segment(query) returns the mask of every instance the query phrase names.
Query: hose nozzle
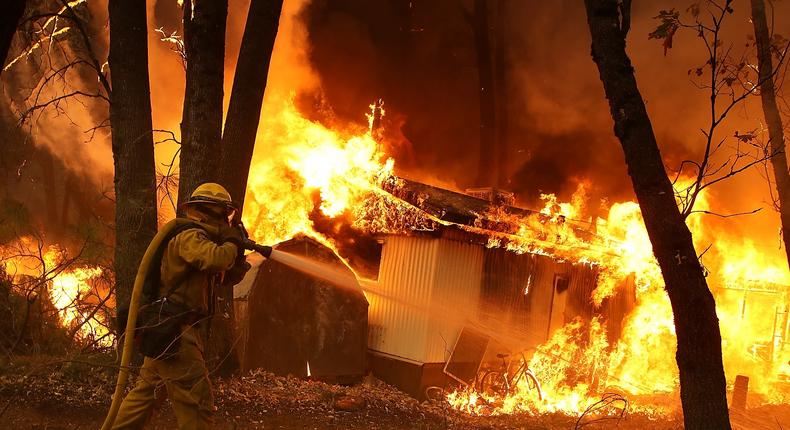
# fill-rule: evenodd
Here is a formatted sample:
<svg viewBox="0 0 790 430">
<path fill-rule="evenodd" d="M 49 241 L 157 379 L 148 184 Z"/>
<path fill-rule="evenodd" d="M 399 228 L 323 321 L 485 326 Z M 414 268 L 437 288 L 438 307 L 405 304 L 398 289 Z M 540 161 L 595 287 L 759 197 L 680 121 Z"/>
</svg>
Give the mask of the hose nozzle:
<svg viewBox="0 0 790 430">
<path fill-rule="evenodd" d="M 251 250 L 257 252 L 264 256 L 266 259 L 270 258 L 273 249 L 271 246 L 261 245 L 249 239 L 245 239 L 243 242 L 243 248 Z"/>
</svg>

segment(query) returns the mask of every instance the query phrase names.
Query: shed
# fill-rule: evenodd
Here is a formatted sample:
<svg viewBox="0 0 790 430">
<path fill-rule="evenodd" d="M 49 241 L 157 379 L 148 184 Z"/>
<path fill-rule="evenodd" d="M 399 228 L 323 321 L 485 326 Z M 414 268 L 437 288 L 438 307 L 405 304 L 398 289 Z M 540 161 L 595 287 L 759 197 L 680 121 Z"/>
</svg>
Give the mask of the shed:
<svg viewBox="0 0 790 430">
<path fill-rule="evenodd" d="M 366 344 L 368 321 L 368 303 L 361 289 L 341 289 L 271 260 L 261 261 L 246 300 L 238 294 L 236 309 L 241 311 L 237 320 L 242 333 L 241 366 L 244 371 L 261 368 L 280 375 L 307 376 L 330 382 L 351 383 L 365 375 Z M 278 250 L 330 264 L 350 275 L 349 270 L 332 251 L 310 238 L 300 237 L 280 244 Z"/>
<path fill-rule="evenodd" d="M 545 255 L 534 253 L 518 253 L 488 246 L 487 230 L 508 228 L 480 217 L 492 203 L 483 199 L 402 179 L 390 192 L 436 219 L 432 231 L 416 231 L 381 235 L 382 250 L 377 280 L 368 282 L 370 367 L 376 376 L 421 399 L 427 386 L 443 386 L 450 381 L 444 370 L 462 331 L 470 329 L 487 340 L 482 345 L 490 358 L 498 352 L 516 352 L 536 347 L 550 338 L 553 332 L 578 317 L 589 320 L 597 315 L 607 321 L 610 339 L 620 336 L 623 318 L 634 305 L 635 293 L 633 282 L 629 280 L 615 297 L 606 301 L 600 308 L 593 308 L 590 297 L 597 284 L 598 272 L 595 266 L 587 264 L 573 264 Z M 509 208 L 512 212 L 527 215 L 529 210 Z"/>
</svg>

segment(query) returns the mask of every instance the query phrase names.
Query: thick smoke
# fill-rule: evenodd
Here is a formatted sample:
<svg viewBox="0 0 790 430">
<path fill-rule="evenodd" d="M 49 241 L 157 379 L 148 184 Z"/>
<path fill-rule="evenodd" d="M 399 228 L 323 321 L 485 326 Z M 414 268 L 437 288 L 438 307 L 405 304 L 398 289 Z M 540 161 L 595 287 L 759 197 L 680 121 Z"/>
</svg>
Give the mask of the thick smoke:
<svg viewBox="0 0 790 430">
<path fill-rule="evenodd" d="M 477 68 L 472 29 L 466 17 L 472 10 L 471 0 L 393 0 L 372 2 L 364 0 L 286 0 L 269 76 L 255 158 L 265 160 L 278 143 L 268 133 L 284 102 L 294 93 L 304 114 L 320 120 L 330 109 L 335 120 L 363 125 L 369 104 L 380 98 L 384 100 L 387 149 L 395 158 L 398 173 L 433 184 L 461 189 L 476 185 L 479 125 Z M 509 119 L 507 168 L 509 185 L 524 206 L 539 206 L 539 193 L 556 193 L 566 201 L 582 179 L 591 183 L 593 195 L 613 202 L 634 199 L 619 143 L 612 134 L 612 122 L 597 71 L 590 57 L 590 44 L 583 7 L 578 1 L 533 2 L 510 0 L 505 29 L 506 39 L 507 114 Z M 680 32 L 675 38 L 675 47 L 664 57 L 661 43 L 646 37 L 657 24 L 653 18 L 661 8 L 685 10 L 692 1 L 635 1 L 628 47 L 668 169 L 700 153 L 703 140 L 700 130 L 708 125 L 707 94 L 690 84 L 687 71 L 705 62 L 704 48 L 692 32 Z M 149 56 L 154 127 L 179 134 L 184 83 L 182 62 L 154 29 L 181 34 L 180 9 L 174 0 L 149 2 Z M 711 227 L 750 237 L 769 252 L 777 249 L 778 218 L 772 210 L 766 181 L 757 168 L 711 190 L 716 211 L 726 213 L 765 208 L 758 215 L 711 222 Z M 39 136 L 50 137 L 52 152 L 71 168 L 94 176 L 100 171 L 100 183 L 108 186 L 112 167 L 107 135 L 88 145 L 81 129 L 67 136 L 61 127 L 49 127 Z M 226 40 L 226 104 L 228 98 L 249 0 L 230 2 Z M 746 36 L 752 32 L 747 2 L 734 2 L 735 13 L 727 18 L 724 39 L 738 51 L 747 41 Z M 721 137 L 761 127 L 762 114 L 755 97 L 744 108 L 733 111 Z M 99 57 L 106 56 L 106 1 L 89 2 Z M 781 21 L 790 11 L 790 2 L 775 2 L 776 32 L 788 35 L 787 23 Z M 157 163 L 168 163 L 178 146 L 171 143 L 157 144 Z M 91 110 L 88 122 L 107 117 Z M 157 133 L 158 140 L 169 135 Z"/>
<path fill-rule="evenodd" d="M 364 0 L 314 0 L 303 13 L 311 45 L 310 60 L 320 79 L 323 93 L 336 115 L 349 121 L 359 121 L 370 102 L 383 97 L 391 126 L 408 141 L 410 151 L 395 152 L 398 171 L 421 180 L 454 183 L 459 188 L 474 186 L 479 151 L 477 77 L 473 32 L 464 14 L 472 13 L 471 1 L 441 0 L 371 2 Z M 524 205 L 539 206 L 539 193 L 556 193 L 566 201 L 581 180 L 591 181 L 593 195 L 613 202 L 634 199 L 620 144 L 614 137 L 612 121 L 597 70 L 590 56 L 590 40 L 583 6 L 579 1 L 560 0 L 548 2 L 509 1 L 506 28 L 507 113 L 510 125 L 507 138 L 509 187 Z M 634 1 L 628 47 L 668 171 L 677 167 L 683 159 L 699 158 L 704 140 L 700 130 L 709 126 L 708 94 L 691 84 L 688 71 L 707 61 L 705 47 L 692 31 L 680 31 L 666 57 L 661 42 L 647 39 L 658 23 L 654 18 L 662 8 L 685 11 L 693 1 Z M 770 253 L 777 248 L 778 217 L 772 210 L 764 170 L 754 169 L 711 189 L 715 212 L 728 213 L 764 208 L 758 215 L 722 220 L 708 218 L 711 229 L 725 229 L 736 236 L 748 236 Z M 748 2 L 735 2 L 735 12 L 726 18 L 723 39 L 736 53 L 745 51 L 752 31 Z M 718 135 L 722 138 L 761 127 L 762 115 L 758 98 L 752 97 L 748 103 L 733 111 Z M 777 33 L 788 33 L 783 17 L 790 16 L 790 5 L 774 3 Z"/>
</svg>

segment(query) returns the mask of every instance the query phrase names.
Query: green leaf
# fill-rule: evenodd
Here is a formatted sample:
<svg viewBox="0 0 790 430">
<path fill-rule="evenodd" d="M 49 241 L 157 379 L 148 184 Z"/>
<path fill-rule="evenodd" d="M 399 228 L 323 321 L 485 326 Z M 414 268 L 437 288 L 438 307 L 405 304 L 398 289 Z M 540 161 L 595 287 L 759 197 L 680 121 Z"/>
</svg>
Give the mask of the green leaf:
<svg viewBox="0 0 790 430">
<path fill-rule="evenodd" d="M 664 56 L 672 46 L 673 38 L 680 25 L 679 20 L 679 12 L 674 9 L 667 10 L 662 10 L 653 18 L 660 21 L 660 23 L 655 30 L 649 33 L 648 39 L 654 39 L 663 40 Z"/>
</svg>

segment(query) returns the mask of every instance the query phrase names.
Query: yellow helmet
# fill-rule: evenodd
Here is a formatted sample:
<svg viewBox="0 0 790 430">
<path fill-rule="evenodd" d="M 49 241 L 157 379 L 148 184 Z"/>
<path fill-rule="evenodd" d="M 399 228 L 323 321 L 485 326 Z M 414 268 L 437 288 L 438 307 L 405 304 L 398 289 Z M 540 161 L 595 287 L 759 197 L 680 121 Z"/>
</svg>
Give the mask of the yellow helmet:
<svg viewBox="0 0 790 430">
<path fill-rule="evenodd" d="M 184 204 L 203 203 L 212 203 L 221 205 L 232 209 L 233 205 L 229 192 L 222 186 L 216 183 L 204 183 L 197 187 L 191 195 L 189 200 Z"/>
</svg>

